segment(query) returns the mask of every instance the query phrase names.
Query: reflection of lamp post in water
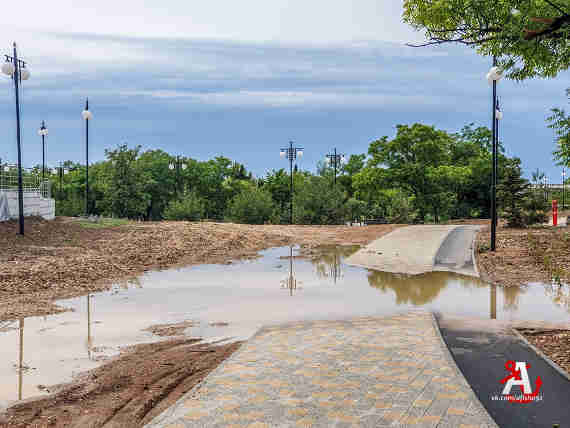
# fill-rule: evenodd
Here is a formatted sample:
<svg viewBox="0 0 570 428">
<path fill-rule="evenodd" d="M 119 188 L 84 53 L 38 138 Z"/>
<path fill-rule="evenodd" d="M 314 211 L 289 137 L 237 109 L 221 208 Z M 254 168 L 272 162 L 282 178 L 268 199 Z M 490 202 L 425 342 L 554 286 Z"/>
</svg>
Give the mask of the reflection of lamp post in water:
<svg viewBox="0 0 570 428">
<path fill-rule="evenodd" d="M 340 257 L 339 253 L 335 252 L 333 257 L 334 257 L 333 263 L 330 267 L 330 273 L 334 280 L 335 285 L 336 283 L 338 278 L 341 278 L 342 276 Z"/>
<path fill-rule="evenodd" d="M 493 319 L 497 319 L 497 288 L 495 284 L 491 284 L 493 285 L 490 285 L 490 318 Z"/>
<path fill-rule="evenodd" d="M 297 289 L 297 282 L 293 275 L 293 247 L 290 247 L 290 264 L 289 275 L 286 280 L 281 282 L 282 288 L 286 288 L 290 290 L 290 294 L 292 297 L 293 293 L 293 289 Z"/>
<path fill-rule="evenodd" d="M 24 318 L 20 318 L 19 323 L 20 342 L 19 343 L 19 359 L 18 374 L 19 378 L 18 391 L 18 400 L 22 400 L 23 373 L 24 368 L 23 363 L 23 340 L 24 322 Z"/>
<path fill-rule="evenodd" d="M 88 333 L 87 340 L 87 346 L 88 358 L 92 360 L 91 350 L 92 352 L 92 345 L 91 328 L 91 324 L 90 303 L 90 296 L 91 295 L 87 294 L 87 322 L 88 330 L 87 335 Z"/>
</svg>

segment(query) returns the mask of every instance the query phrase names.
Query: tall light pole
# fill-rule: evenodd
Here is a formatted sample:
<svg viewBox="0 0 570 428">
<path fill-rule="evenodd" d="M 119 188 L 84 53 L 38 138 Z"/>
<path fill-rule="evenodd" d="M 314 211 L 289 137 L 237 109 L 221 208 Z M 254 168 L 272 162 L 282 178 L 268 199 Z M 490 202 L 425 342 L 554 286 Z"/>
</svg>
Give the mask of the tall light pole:
<svg viewBox="0 0 570 428">
<path fill-rule="evenodd" d="M 486 75 L 489 84 L 492 84 L 493 89 L 492 94 L 492 165 L 491 200 L 491 252 L 496 250 L 497 206 L 496 208 L 497 163 L 497 89 L 497 83 L 503 76 L 501 71 L 497 66 L 497 60 L 496 56 L 493 56 L 493 66 Z"/>
<path fill-rule="evenodd" d="M 16 43 L 14 41 L 13 46 L 13 56 L 5 55 L 6 62 L 2 65 L 2 72 L 7 75 L 12 77 L 15 88 L 15 92 L 17 132 L 18 175 L 18 194 L 19 216 L 19 234 L 24 236 L 24 211 L 23 188 L 22 166 L 21 143 L 20 120 L 19 87 L 20 81 L 29 79 L 30 75 L 29 69 L 26 66 L 26 62 L 18 59 Z"/>
<path fill-rule="evenodd" d="M 345 161 L 345 155 L 343 154 L 337 154 L 337 150 L 335 147 L 334 152 L 335 153 L 328 154 L 326 155 L 325 160 L 328 164 L 334 168 L 334 185 L 336 186 L 337 169 L 340 168 L 341 164 Z"/>
<path fill-rule="evenodd" d="M 45 121 L 42 121 L 41 127 L 38 131 L 38 135 L 40 135 L 42 139 L 42 181 L 46 180 L 45 179 L 45 138 L 48 134 L 48 130 L 45 126 Z"/>
<path fill-rule="evenodd" d="M 289 160 L 290 166 L 290 224 L 293 224 L 293 163 L 297 156 L 302 157 L 304 148 L 300 147 L 294 147 L 291 140 L 288 148 L 281 148 L 280 152 L 280 156 L 285 157 Z"/>
<path fill-rule="evenodd" d="M 176 175 L 175 178 L 175 192 L 177 197 L 178 197 L 179 187 L 179 181 L 180 169 L 185 170 L 188 166 L 180 160 L 180 156 L 176 156 L 176 159 L 172 162 L 169 163 L 169 169 L 171 170 L 175 170 Z"/>
<path fill-rule="evenodd" d="M 89 166 L 89 120 L 91 120 L 93 116 L 89 110 L 88 99 L 86 99 L 86 103 L 85 110 L 82 111 L 82 117 L 85 121 L 86 127 L 86 178 L 85 201 L 85 216 L 87 217 L 89 214 L 89 178 L 88 174 Z"/>
<path fill-rule="evenodd" d="M 563 168 L 562 175 L 562 180 L 563 198 L 563 202 L 562 207 L 563 205 L 563 211 L 565 208 L 565 178 L 566 174 L 565 172 L 565 168 Z"/>
</svg>

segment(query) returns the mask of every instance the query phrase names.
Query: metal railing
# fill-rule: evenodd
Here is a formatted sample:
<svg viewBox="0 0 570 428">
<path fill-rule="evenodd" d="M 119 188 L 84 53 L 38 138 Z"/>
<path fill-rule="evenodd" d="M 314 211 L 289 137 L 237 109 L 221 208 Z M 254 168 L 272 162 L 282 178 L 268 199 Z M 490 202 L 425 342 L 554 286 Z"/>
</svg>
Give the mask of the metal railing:
<svg viewBox="0 0 570 428">
<path fill-rule="evenodd" d="M 44 198 L 51 198 L 51 184 L 49 180 L 41 180 L 41 171 L 39 171 L 35 168 L 22 168 L 22 187 L 24 193 L 32 194 L 36 194 Z M 18 192 L 18 170 L 16 166 L 4 164 L 0 166 L 0 192 Z"/>
</svg>

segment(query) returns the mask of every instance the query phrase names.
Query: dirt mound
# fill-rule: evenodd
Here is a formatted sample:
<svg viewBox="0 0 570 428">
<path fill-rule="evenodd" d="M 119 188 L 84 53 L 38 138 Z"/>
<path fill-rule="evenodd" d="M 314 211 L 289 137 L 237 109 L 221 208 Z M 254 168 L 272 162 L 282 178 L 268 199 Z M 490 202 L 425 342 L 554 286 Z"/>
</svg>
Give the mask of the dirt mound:
<svg viewBox="0 0 570 428">
<path fill-rule="evenodd" d="M 28 400 L 10 407 L 4 414 L 0 415 L 0 428 L 17 428 L 32 427 L 36 428 L 83 427 L 97 428 L 103 426 L 121 428 L 140 427 L 149 421 L 171 405 L 203 379 L 212 370 L 239 348 L 240 342 L 218 346 L 195 345 L 196 339 L 185 339 L 173 339 L 157 343 L 138 345 L 128 348 L 121 356 L 102 366 L 85 373 L 72 383 L 49 388 L 53 393 L 46 397 L 34 400 Z"/>
</svg>

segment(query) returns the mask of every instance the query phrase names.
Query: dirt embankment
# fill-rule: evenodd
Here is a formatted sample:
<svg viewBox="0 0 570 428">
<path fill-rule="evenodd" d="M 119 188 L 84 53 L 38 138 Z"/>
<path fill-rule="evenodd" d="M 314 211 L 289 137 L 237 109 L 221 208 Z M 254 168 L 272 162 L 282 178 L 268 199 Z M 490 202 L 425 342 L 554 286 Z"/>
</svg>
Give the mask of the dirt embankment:
<svg viewBox="0 0 570 428">
<path fill-rule="evenodd" d="M 135 222 L 120 226 L 101 228 L 87 228 L 73 219 L 61 218 L 51 221 L 28 218 L 26 222 L 26 234 L 22 237 L 17 234 L 17 222 L 0 223 L 0 320 L 53 313 L 61 310 L 52 303 L 55 299 L 73 297 L 108 288 L 112 283 L 139 275 L 145 271 L 183 265 L 224 262 L 234 258 L 255 256 L 259 250 L 293 243 L 308 246 L 327 244 L 365 244 L 394 229 L 397 225 L 382 225 L 363 227 L 331 226 L 246 225 L 222 223 L 160 222 L 139 223 Z"/>
<path fill-rule="evenodd" d="M 26 427 L 43 428 L 82 427 L 130 428 L 141 427 L 174 403 L 183 395 L 203 379 L 226 358 L 239 348 L 240 342 L 218 346 L 195 345 L 197 339 L 175 338 L 156 343 L 137 345 L 126 350 L 123 355 L 102 366 L 83 374 L 71 384 L 50 387 L 50 391 L 56 391 L 43 398 L 24 401 L 9 408 L 4 414 L 0 414 L 0 428 L 22 428 Z"/>
<path fill-rule="evenodd" d="M 505 286 L 517 286 L 532 282 L 550 283 L 552 279 L 569 280 L 570 268 L 570 232 L 565 228 L 539 227 L 522 229 L 506 228 L 501 226 L 497 229 L 496 246 L 496 252 L 490 252 L 490 227 L 485 228 L 477 235 L 477 249 L 476 254 L 477 264 L 482 278 L 490 282 Z"/>
</svg>

